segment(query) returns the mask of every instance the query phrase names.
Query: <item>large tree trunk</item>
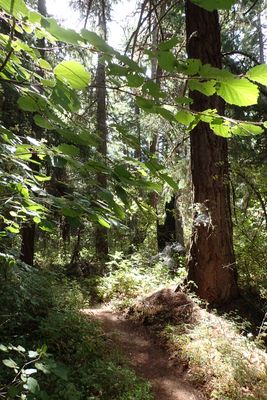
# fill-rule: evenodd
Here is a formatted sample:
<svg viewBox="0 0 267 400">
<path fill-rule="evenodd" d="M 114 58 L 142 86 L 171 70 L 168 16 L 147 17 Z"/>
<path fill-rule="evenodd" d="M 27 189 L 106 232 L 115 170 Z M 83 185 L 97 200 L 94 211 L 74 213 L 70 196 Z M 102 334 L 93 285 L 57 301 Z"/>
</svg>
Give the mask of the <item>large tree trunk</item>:
<svg viewBox="0 0 267 400">
<path fill-rule="evenodd" d="M 101 141 L 98 150 L 105 160 L 106 159 L 107 153 L 107 140 L 108 136 L 107 117 L 106 92 L 106 78 L 105 63 L 101 60 L 102 56 L 100 53 L 98 56 L 98 60 L 96 76 L 96 101 L 97 105 L 96 116 L 96 129 Z M 95 248 L 98 259 L 103 263 L 108 260 L 108 236 L 107 229 L 99 225 L 95 228 Z M 107 36 L 106 17 L 106 7 L 105 0 L 102 0 L 101 5 L 101 9 L 99 12 L 99 25 L 102 32 L 102 37 L 106 40 Z M 97 180 L 100 187 L 104 189 L 107 188 L 107 176 L 103 173 L 97 173 Z"/>
<path fill-rule="evenodd" d="M 198 296 L 212 304 L 220 305 L 229 301 L 238 295 L 237 276 L 236 272 L 232 238 L 232 227 L 230 203 L 227 139 L 216 136 L 210 129 L 208 124 L 201 122 L 191 131 L 191 163 L 193 190 L 193 200 L 195 209 L 191 247 L 190 252 L 188 280 L 194 282 L 196 286 L 195 290 Z M 217 11 L 209 12 L 193 4 L 188 0 L 186 0 L 186 18 L 187 50 L 189 58 L 200 59 L 203 64 L 208 63 L 215 67 L 221 68 L 221 54 L 220 31 Z M 189 96 L 193 99 L 192 110 L 197 111 L 216 108 L 221 115 L 224 111 L 224 102 L 216 96 L 207 97 L 196 91 L 192 91 Z"/>
</svg>

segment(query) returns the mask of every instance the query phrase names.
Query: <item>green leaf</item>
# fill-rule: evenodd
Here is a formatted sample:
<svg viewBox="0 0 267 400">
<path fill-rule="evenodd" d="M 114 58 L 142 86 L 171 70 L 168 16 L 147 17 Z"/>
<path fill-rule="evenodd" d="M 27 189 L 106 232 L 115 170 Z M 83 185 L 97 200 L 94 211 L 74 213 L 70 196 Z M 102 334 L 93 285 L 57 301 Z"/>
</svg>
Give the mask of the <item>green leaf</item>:
<svg viewBox="0 0 267 400">
<path fill-rule="evenodd" d="M 80 152 L 78 148 L 76 146 L 63 143 L 55 148 L 60 151 L 62 153 L 66 155 L 74 157 L 74 156 L 78 156 Z"/>
<path fill-rule="evenodd" d="M 200 76 L 205 78 L 214 79 L 217 81 L 223 81 L 227 79 L 234 79 L 235 76 L 230 72 L 226 70 L 224 70 L 214 67 L 209 64 L 205 64 L 200 67 L 199 74 Z"/>
<path fill-rule="evenodd" d="M 57 65 L 54 70 L 56 77 L 62 81 L 66 81 L 72 88 L 77 89 L 83 89 L 90 83 L 91 75 L 79 62 L 73 61 L 63 61 Z"/>
<path fill-rule="evenodd" d="M 60 26 L 54 18 L 46 18 L 42 17 L 41 22 L 41 24 L 45 29 L 48 32 L 58 40 L 64 42 L 64 43 L 77 44 L 83 41 L 83 39 L 78 33 L 71 29 L 66 29 Z"/>
<path fill-rule="evenodd" d="M 165 119 L 170 122 L 174 122 L 175 121 L 175 117 L 173 113 L 169 110 L 163 107 L 157 106 L 155 107 L 154 108 L 154 112 L 155 112 L 161 116 Z"/>
<path fill-rule="evenodd" d="M 39 110 L 39 107 L 35 99 L 32 97 L 28 95 L 23 95 L 25 96 L 20 97 L 17 102 L 20 109 L 24 111 L 35 112 Z"/>
<path fill-rule="evenodd" d="M 177 64 L 177 62 L 176 58 L 171 52 L 167 51 L 162 51 L 158 53 L 158 62 L 160 67 L 164 70 L 169 72 L 173 72 Z"/>
<path fill-rule="evenodd" d="M 53 232 L 54 226 L 50 221 L 44 220 L 37 226 L 41 229 L 41 230 L 47 232 L 51 233 Z"/>
<path fill-rule="evenodd" d="M 32 393 L 36 393 L 40 391 L 40 388 L 38 383 L 37 380 L 31 377 L 29 377 L 26 382 L 23 386 L 24 388 L 29 390 Z"/>
<path fill-rule="evenodd" d="M 216 82 L 215 80 L 211 80 L 206 82 L 201 82 L 197 80 L 190 80 L 188 84 L 190 90 L 192 91 L 196 90 L 207 96 L 211 96 L 212 95 L 216 92 L 215 86 Z"/>
<path fill-rule="evenodd" d="M 162 93 L 160 89 L 160 86 L 156 83 L 152 81 L 148 81 L 143 85 L 142 90 L 142 91 L 144 94 L 148 94 L 151 96 L 156 97 L 154 98 L 162 97 Z"/>
<path fill-rule="evenodd" d="M 39 182 L 43 182 L 50 181 L 51 179 L 51 177 L 50 176 L 40 175 L 34 175 L 35 179 Z"/>
<path fill-rule="evenodd" d="M 97 220 L 99 224 L 108 229 L 109 229 L 111 225 L 110 224 L 107 220 L 100 216 L 98 216 Z"/>
<path fill-rule="evenodd" d="M 0 351 L 7 352 L 8 352 L 8 349 L 5 345 L 1 344 L 0 345 Z"/>
<path fill-rule="evenodd" d="M 175 36 L 173 37 L 167 41 L 160 43 L 158 47 L 159 47 L 160 50 L 165 51 L 170 50 L 176 46 L 178 42 L 179 41 L 177 36 Z"/>
<path fill-rule="evenodd" d="M 194 75 L 198 74 L 199 70 L 201 66 L 202 65 L 200 60 L 198 59 L 190 59 L 188 60 L 187 61 L 187 67 L 185 71 L 186 74 L 189 75 Z"/>
<path fill-rule="evenodd" d="M 160 175 L 161 179 L 162 179 L 171 187 L 176 191 L 179 189 L 178 185 L 173 179 L 173 178 L 166 174 L 161 173 Z"/>
<path fill-rule="evenodd" d="M 50 64 L 47 60 L 40 58 L 38 61 L 41 68 L 48 70 L 52 70 L 52 68 Z"/>
<path fill-rule="evenodd" d="M 145 110 L 146 111 L 150 110 L 149 111 L 153 109 L 155 103 L 151 100 L 146 99 L 142 97 L 137 96 L 136 98 L 136 102 L 139 108 L 141 108 Z"/>
<path fill-rule="evenodd" d="M 54 128 L 52 124 L 49 122 L 47 118 L 45 118 L 38 114 L 34 115 L 34 121 L 36 125 L 42 128 L 50 130 Z"/>
<path fill-rule="evenodd" d="M 259 94 L 259 90 L 257 86 L 244 78 L 240 79 L 232 79 L 226 80 L 220 83 L 220 86 L 217 92 L 227 103 L 239 106 L 247 106 L 257 104 Z"/>
<path fill-rule="evenodd" d="M 127 75 L 127 82 L 129 87 L 138 87 L 142 85 L 144 81 L 144 78 L 141 76 L 135 73 L 132 73 Z"/>
<path fill-rule="evenodd" d="M 27 16 L 28 12 L 28 9 L 24 1 L 22 0 L 0 0 L 0 7 L 2 8 L 8 13 L 16 17 L 17 18 L 20 16 Z"/>
<path fill-rule="evenodd" d="M 247 123 L 239 123 L 239 124 L 232 128 L 232 133 L 235 135 L 245 136 L 258 135 L 264 132 L 263 128 L 257 125 L 255 125 Z"/>
<path fill-rule="evenodd" d="M 236 0 L 192 0 L 192 2 L 201 7 L 204 8 L 209 11 L 212 11 L 217 9 L 230 10 L 232 5 L 236 3 Z"/>
<path fill-rule="evenodd" d="M 185 125 L 190 125 L 195 119 L 194 115 L 191 113 L 187 111 L 181 110 L 175 116 L 176 120 L 181 123 Z"/>
<path fill-rule="evenodd" d="M 225 123 L 218 124 L 212 123 L 210 123 L 210 127 L 216 135 L 227 138 L 232 136 L 231 132 L 231 128 L 229 124 Z"/>
<path fill-rule="evenodd" d="M 267 129 L 267 122 L 266 120 L 263 124 L 266 129 Z"/>
<path fill-rule="evenodd" d="M 248 78 L 254 81 L 263 85 L 267 86 L 267 65 L 265 64 L 261 64 L 263 65 L 258 65 L 249 70 L 246 75 Z"/>
<path fill-rule="evenodd" d="M 50 371 L 46 365 L 40 362 L 37 362 L 33 365 L 35 365 L 36 369 L 41 371 L 45 374 L 49 374 L 50 372 Z"/>
<path fill-rule="evenodd" d="M 18 368 L 18 366 L 16 362 L 14 360 L 10 359 L 6 359 L 2 360 L 2 363 L 9 368 L 16 369 Z"/>
<path fill-rule="evenodd" d="M 94 32 L 86 30 L 87 29 L 82 29 L 81 32 L 82 37 L 93 46 L 97 49 L 101 51 L 113 54 L 117 52 L 110 46 L 106 43 L 104 39 L 103 39 L 98 35 Z"/>
</svg>

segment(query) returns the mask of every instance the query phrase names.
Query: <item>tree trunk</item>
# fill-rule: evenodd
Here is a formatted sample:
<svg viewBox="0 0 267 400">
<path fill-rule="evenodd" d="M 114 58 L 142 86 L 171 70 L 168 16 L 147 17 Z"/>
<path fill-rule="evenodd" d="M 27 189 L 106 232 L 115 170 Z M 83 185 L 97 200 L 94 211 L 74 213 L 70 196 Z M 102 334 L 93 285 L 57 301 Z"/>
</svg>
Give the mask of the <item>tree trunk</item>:
<svg viewBox="0 0 267 400">
<path fill-rule="evenodd" d="M 193 228 L 189 262 L 188 280 L 194 282 L 196 286 L 195 290 L 198 296 L 212 304 L 220 305 L 229 301 L 238 295 L 237 277 L 233 247 L 232 227 L 230 203 L 228 157 L 227 140 L 215 135 L 206 123 L 201 122 L 191 131 L 191 166 L 193 190 L 194 216 Z M 193 4 L 188 0 L 186 0 L 186 18 L 187 50 L 189 58 L 200 59 L 203 64 L 210 64 L 215 67 L 221 68 L 221 54 L 220 31 L 217 11 L 209 12 Z M 224 111 L 224 102 L 216 96 L 208 97 L 194 90 L 189 96 L 193 99 L 192 110 L 197 111 L 216 108 L 221 115 Z"/>
<path fill-rule="evenodd" d="M 180 213 L 177 204 L 177 195 L 173 194 L 169 202 L 166 202 L 165 207 L 165 213 L 166 215 L 163 225 L 157 224 L 157 234 L 158 248 L 160 252 L 164 249 L 167 244 L 171 244 L 177 242 L 184 247 L 183 227 Z"/>
<path fill-rule="evenodd" d="M 32 266 L 34 262 L 35 235 L 36 231 L 36 227 L 35 223 L 31 220 L 29 220 L 22 225 L 21 232 L 21 245 L 20 260 Z M 41 14 L 45 16 L 47 15 L 46 4 L 46 0 L 38 0 L 38 10 Z M 45 48 L 45 40 L 41 38 L 38 42 L 38 46 L 41 48 Z M 31 164 L 32 171 L 38 172 L 40 167 L 36 164 Z M 39 137 L 43 130 L 34 126 L 33 129 Z M 40 53 L 43 58 L 45 58 L 45 53 L 44 49 L 40 49 Z M 39 161 L 34 153 L 31 158 L 36 161 Z"/>
<path fill-rule="evenodd" d="M 106 91 L 106 76 L 105 65 L 101 59 L 103 55 L 99 54 L 98 56 L 98 60 L 96 76 L 96 101 L 97 105 L 96 116 L 96 129 L 101 141 L 98 150 L 104 159 L 106 159 L 107 153 L 107 139 L 108 135 L 107 118 Z M 98 259 L 103 263 L 108 260 L 108 238 L 107 229 L 99 225 L 95 228 L 95 248 Z M 106 19 L 105 0 L 103 0 L 101 4 L 102 6 L 99 12 L 99 25 L 102 32 L 103 39 L 106 39 L 107 34 Z M 97 181 L 100 187 L 104 189 L 107 188 L 107 176 L 103 173 L 97 173 Z"/>
</svg>

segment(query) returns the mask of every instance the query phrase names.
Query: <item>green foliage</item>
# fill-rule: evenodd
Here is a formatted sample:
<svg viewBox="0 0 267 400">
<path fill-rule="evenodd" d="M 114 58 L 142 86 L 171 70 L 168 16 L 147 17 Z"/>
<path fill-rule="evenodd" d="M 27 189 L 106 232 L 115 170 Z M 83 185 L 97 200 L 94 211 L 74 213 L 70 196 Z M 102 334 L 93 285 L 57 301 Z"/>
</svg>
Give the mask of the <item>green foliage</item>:
<svg viewBox="0 0 267 400">
<path fill-rule="evenodd" d="M 111 261 L 107 262 L 108 272 L 104 277 L 99 279 L 98 286 L 98 292 L 101 299 L 106 300 L 120 300 L 124 301 L 128 299 L 132 299 L 138 296 L 152 291 L 157 288 L 172 284 L 181 284 L 185 276 L 185 271 L 183 267 L 179 265 L 179 261 L 177 261 L 177 265 L 179 268 L 176 276 L 171 276 L 170 271 L 164 261 L 149 260 L 141 254 L 136 253 L 128 257 L 125 257 L 122 252 L 117 252 L 111 256 Z"/>
<path fill-rule="evenodd" d="M 79 284 L 67 280 L 61 275 L 21 266 L 18 272 L 12 274 L 11 280 L 5 281 L 1 287 L 0 299 L 2 304 L 0 321 L 2 328 L 0 349 L 2 366 L 0 370 L 0 395 L 10 400 L 19 396 L 26 400 L 42 400 L 47 399 L 56 400 L 60 398 L 68 400 L 89 398 L 93 399 L 114 400 L 129 400 L 134 398 L 140 400 L 151 400 L 150 387 L 135 375 L 127 366 L 123 364 L 118 354 L 109 348 L 104 335 L 99 326 L 89 316 L 82 313 L 81 309 L 87 306 Z M 6 343 L 12 341 L 12 345 Z"/>
<path fill-rule="evenodd" d="M 223 9 L 228 10 L 230 9 L 232 5 L 236 3 L 236 0 L 193 0 L 192 2 L 199 6 L 208 10 L 208 11 L 212 11 L 218 9 Z"/>
</svg>

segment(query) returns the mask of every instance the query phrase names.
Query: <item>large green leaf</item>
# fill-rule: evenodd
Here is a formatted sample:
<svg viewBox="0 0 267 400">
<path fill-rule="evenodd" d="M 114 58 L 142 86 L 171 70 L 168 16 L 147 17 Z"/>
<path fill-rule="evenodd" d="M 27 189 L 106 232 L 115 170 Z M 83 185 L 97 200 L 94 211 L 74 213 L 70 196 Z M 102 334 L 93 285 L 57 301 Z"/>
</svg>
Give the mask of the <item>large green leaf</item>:
<svg viewBox="0 0 267 400">
<path fill-rule="evenodd" d="M 235 135 L 247 136 L 256 135 L 263 133 L 264 129 L 260 126 L 247 123 L 239 123 L 239 124 L 235 126 L 232 130 L 232 133 Z"/>
<path fill-rule="evenodd" d="M 158 53 L 158 62 L 160 67 L 164 70 L 169 72 L 173 72 L 177 64 L 177 61 L 175 57 L 171 52 L 167 51 L 162 51 Z"/>
<path fill-rule="evenodd" d="M 230 9 L 232 5 L 236 3 L 236 0 L 192 0 L 192 2 L 201 7 L 204 8 L 209 11 L 212 11 L 216 9 L 221 9 L 228 10 Z"/>
<path fill-rule="evenodd" d="M 23 0 L 0 0 L 0 7 L 8 13 L 16 17 L 16 18 L 20 16 L 27 16 L 28 12 L 27 6 Z"/>
<path fill-rule="evenodd" d="M 206 82 L 201 82 L 197 80 L 190 80 L 188 85 L 189 85 L 190 90 L 192 91 L 196 90 L 202 93 L 207 96 L 209 96 L 213 95 L 216 91 L 215 86 L 216 82 L 215 80 L 211 80 Z"/>
<path fill-rule="evenodd" d="M 58 145 L 56 149 L 60 151 L 60 152 L 64 154 L 72 157 L 75 156 L 79 155 L 79 150 L 76 146 L 63 143 L 64 144 Z"/>
<path fill-rule="evenodd" d="M 175 116 L 176 120 L 181 123 L 185 125 L 189 125 L 195 120 L 195 116 L 191 113 L 188 111 L 180 110 Z"/>
<path fill-rule="evenodd" d="M 266 85 L 267 87 L 267 66 L 266 64 L 262 64 L 254 67 L 247 72 L 247 77 L 252 80 L 263 85 Z"/>
<path fill-rule="evenodd" d="M 38 114 L 37 113 L 34 117 L 34 121 L 36 125 L 42 128 L 50 130 L 54 128 L 52 124 L 51 124 L 47 118 L 45 118 Z"/>
<path fill-rule="evenodd" d="M 223 81 L 225 80 L 234 78 L 234 75 L 230 72 L 226 70 L 221 69 L 214 67 L 209 64 L 205 64 L 200 67 L 199 74 L 202 78 L 203 77 L 211 79 L 215 79 L 217 81 Z"/>
<path fill-rule="evenodd" d="M 231 132 L 231 128 L 229 124 L 227 123 L 216 124 L 214 123 L 210 123 L 210 127 L 216 135 L 221 136 L 227 138 L 232 136 Z"/>
<path fill-rule="evenodd" d="M 73 44 L 77 44 L 78 42 L 83 41 L 83 39 L 78 33 L 71 29 L 66 29 L 60 26 L 54 18 L 42 18 L 41 23 L 44 28 L 48 32 L 53 36 L 60 41 L 67 43 Z"/>
<path fill-rule="evenodd" d="M 91 75 L 79 62 L 73 61 L 63 61 L 57 65 L 54 70 L 54 72 L 57 78 L 63 81 L 66 81 L 72 88 L 77 89 L 84 89 L 90 82 Z"/>
<path fill-rule="evenodd" d="M 17 102 L 20 109 L 24 111 L 34 112 L 39 110 L 39 107 L 35 99 L 35 98 L 32 97 L 28 95 L 26 95 L 20 97 Z"/>
<path fill-rule="evenodd" d="M 224 81 L 220 83 L 220 86 L 217 92 L 227 103 L 239 106 L 247 106 L 257 104 L 259 93 L 258 87 L 244 78 L 240 79 L 229 79 Z"/>
<path fill-rule="evenodd" d="M 116 53 L 114 49 L 106 43 L 104 39 L 103 39 L 98 35 L 94 32 L 86 30 L 87 29 L 82 29 L 81 32 L 82 36 L 84 39 L 98 50 L 109 53 L 114 54 Z"/>
</svg>

